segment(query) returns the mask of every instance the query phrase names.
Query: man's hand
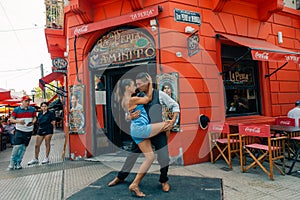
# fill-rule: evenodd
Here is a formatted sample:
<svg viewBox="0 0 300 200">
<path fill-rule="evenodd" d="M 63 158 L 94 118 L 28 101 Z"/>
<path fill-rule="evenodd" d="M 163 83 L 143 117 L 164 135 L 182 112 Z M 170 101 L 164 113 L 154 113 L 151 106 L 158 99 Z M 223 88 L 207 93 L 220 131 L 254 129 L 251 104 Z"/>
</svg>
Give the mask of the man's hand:
<svg viewBox="0 0 300 200">
<path fill-rule="evenodd" d="M 132 112 L 131 111 L 129 115 L 131 120 L 138 118 L 140 115 L 140 110 L 136 110 L 138 111 Z"/>
<path fill-rule="evenodd" d="M 169 131 L 173 128 L 174 122 L 172 120 L 168 120 L 164 122 L 166 122 L 165 128 L 164 126 L 164 131 Z"/>
</svg>

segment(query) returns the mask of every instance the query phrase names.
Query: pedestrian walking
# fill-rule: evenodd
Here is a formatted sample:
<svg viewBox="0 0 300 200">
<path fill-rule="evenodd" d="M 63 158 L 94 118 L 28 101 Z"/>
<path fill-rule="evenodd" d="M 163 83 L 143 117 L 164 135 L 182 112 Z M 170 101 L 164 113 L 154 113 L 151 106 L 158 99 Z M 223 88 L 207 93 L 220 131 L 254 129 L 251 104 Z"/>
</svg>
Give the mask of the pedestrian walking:
<svg viewBox="0 0 300 200">
<path fill-rule="evenodd" d="M 36 121 L 36 111 L 34 107 L 29 106 L 31 99 L 29 96 L 23 96 L 21 101 L 21 105 L 15 108 L 12 113 L 11 118 L 10 117 L 11 122 L 16 124 L 15 138 L 13 150 L 12 151 L 10 163 L 8 167 L 8 170 L 18 169 L 22 169 L 21 163 L 25 152 L 28 145 L 31 139 L 32 134 L 34 126 L 34 124 Z"/>
<path fill-rule="evenodd" d="M 38 128 L 36 140 L 35 149 L 35 157 L 29 163 L 28 161 L 28 165 L 38 164 L 39 162 L 38 158 L 39 158 L 40 147 L 43 141 L 44 140 L 45 140 L 46 152 L 46 156 L 42 162 L 42 164 L 47 164 L 49 163 L 50 145 L 53 134 L 55 128 L 56 120 L 54 112 L 53 112 L 49 110 L 48 109 L 49 104 L 46 102 L 42 102 L 40 105 L 41 109 L 41 113 L 40 111 L 37 118 L 38 126 Z"/>
</svg>

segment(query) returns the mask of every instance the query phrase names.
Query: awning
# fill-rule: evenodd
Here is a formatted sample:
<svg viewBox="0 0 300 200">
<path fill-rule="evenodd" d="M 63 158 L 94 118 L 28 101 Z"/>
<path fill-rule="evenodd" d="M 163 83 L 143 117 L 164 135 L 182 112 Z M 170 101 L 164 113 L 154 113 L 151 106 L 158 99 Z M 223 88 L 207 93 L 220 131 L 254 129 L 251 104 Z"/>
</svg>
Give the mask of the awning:
<svg viewBox="0 0 300 200">
<path fill-rule="evenodd" d="M 57 72 L 53 72 L 44 77 L 40 79 L 39 80 L 39 87 L 43 90 L 45 86 L 45 84 L 48 84 L 55 80 L 57 81 L 61 81 L 59 82 L 63 83 L 64 77 L 64 73 Z"/>
<path fill-rule="evenodd" d="M 294 52 L 284 48 L 275 45 L 271 43 L 264 40 L 253 39 L 244 37 L 235 36 L 224 34 L 219 34 L 219 36 L 221 36 L 227 39 L 243 46 L 248 47 L 251 49 L 252 59 L 255 60 L 266 61 L 285 62 L 289 62 L 291 61 L 296 63 L 300 63 L 300 53 L 298 52 Z"/>
</svg>

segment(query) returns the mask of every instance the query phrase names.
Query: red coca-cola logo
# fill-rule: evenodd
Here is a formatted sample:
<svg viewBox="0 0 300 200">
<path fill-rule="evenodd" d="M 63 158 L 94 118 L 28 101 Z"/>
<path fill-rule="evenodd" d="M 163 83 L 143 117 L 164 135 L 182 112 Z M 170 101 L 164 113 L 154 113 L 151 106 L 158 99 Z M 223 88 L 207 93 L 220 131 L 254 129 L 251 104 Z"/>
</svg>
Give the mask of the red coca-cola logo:
<svg viewBox="0 0 300 200">
<path fill-rule="evenodd" d="M 246 127 L 245 130 L 245 132 L 252 133 L 260 133 L 260 131 L 261 133 L 260 128 L 256 127 Z"/>
<path fill-rule="evenodd" d="M 269 58 L 269 53 L 265 52 L 261 53 L 257 52 L 255 54 L 255 58 L 263 60 L 268 60 Z"/>
<path fill-rule="evenodd" d="M 79 28 L 76 27 L 74 31 L 74 35 L 83 34 L 81 33 L 86 33 L 88 30 L 88 25 L 85 25 Z"/>
</svg>

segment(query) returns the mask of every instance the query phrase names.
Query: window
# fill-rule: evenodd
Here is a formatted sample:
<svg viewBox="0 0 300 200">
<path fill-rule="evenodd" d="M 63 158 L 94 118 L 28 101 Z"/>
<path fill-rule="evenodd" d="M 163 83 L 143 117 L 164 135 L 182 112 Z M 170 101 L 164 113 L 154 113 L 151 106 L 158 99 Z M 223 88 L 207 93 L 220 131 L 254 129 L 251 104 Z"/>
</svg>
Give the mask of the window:
<svg viewBox="0 0 300 200">
<path fill-rule="evenodd" d="M 298 10 L 300 9 L 300 0 L 284 0 L 284 5 L 287 7 L 292 8 Z"/>
<path fill-rule="evenodd" d="M 252 60 L 249 53 L 245 57 L 241 57 L 247 52 L 247 47 L 241 47 L 225 45 L 222 45 L 222 50 L 223 80 L 225 91 L 225 100 L 226 116 L 233 116 L 250 115 L 259 114 L 260 110 L 259 88 L 258 73 L 258 65 L 257 61 Z M 238 58 L 242 58 L 239 62 L 235 62 Z"/>
</svg>

